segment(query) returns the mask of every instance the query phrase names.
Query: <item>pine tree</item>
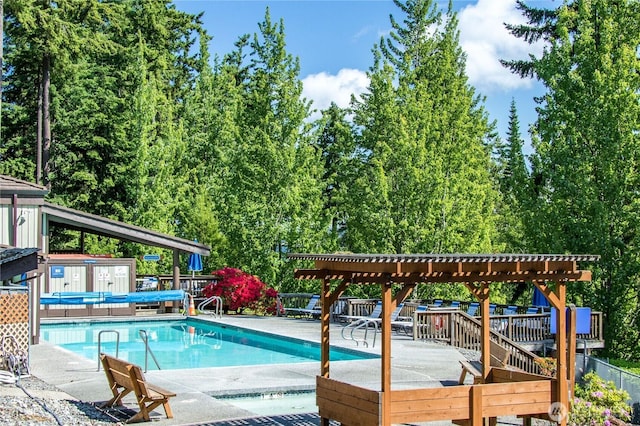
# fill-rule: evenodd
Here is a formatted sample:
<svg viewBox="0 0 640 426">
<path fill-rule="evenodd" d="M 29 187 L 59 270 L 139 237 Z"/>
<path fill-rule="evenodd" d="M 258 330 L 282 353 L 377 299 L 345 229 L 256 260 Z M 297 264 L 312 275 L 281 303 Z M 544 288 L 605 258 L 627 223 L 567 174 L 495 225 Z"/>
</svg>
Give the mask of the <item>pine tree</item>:
<svg viewBox="0 0 640 426">
<path fill-rule="evenodd" d="M 468 84 L 464 71 L 464 56 L 458 42 L 457 19 L 451 7 L 444 16 L 433 1 L 395 1 L 405 16 L 402 24 L 392 18 L 393 31 L 388 38 L 382 39 L 375 53 L 369 90 L 363 101 L 355 105 L 356 123 L 362 130 L 358 138 L 359 151 L 365 154 L 358 179 L 351 190 L 352 203 L 347 224 L 348 241 L 353 250 L 366 252 L 385 251 L 398 253 L 425 252 L 473 252 L 490 251 L 494 232 L 493 211 L 495 192 L 489 173 L 492 128 L 479 98 Z"/>
<path fill-rule="evenodd" d="M 607 349 L 618 356 L 638 358 L 640 292 L 637 227 L 640 214 L 638 198 L 640 138 L 638 132 L 640 80 L 637 73 L 639 62 L 637 53 L 640 42 L 640 6 L 634 1 L 581 0 L 564 5 L 556 9 L 555 36 L 543 56 L 534 62 L 534 71 L 547 88 L 540 107 L 534 135 L 533 180 L 537 201 L 534 211 L 536 216 L 529 231 L 538 243 L 537 249 L 554 252 L 593 253 L 601 255 L 601 261 L 594 266 L 595 272 L 593 284 L 573 286 L 571 294 L 574 301 L 604 312 Z"/>
<path fill-rule="evenodd" d="M 267 8 L 264 21 L 258 24 L 260 32 L 251 37 L 241 36 L 235 51 L 226 57 L 226 65 L 233 70 L 242 92 L 242 102 L 236 121 L 238 127 L 237 140 L 225 147 L 223 152 L 225 172 L 221 197 L 221 225 L 228 243 L 225 258 L 233 262 L 235 266 L 259 276 L 267 283 L 279 283 L 284 279 L 291 280 L 292 271 L 286 269 L 285 256 L 286 251 L 307 251 L 318 245 L 318 234 L 324 230 L 319 224 L 321 204 L 320 168 L 316 152 L 310 144 L 309 125 L 304 122 L 309 114 L 309 103 L 301 98 L 302 88 L 300 80 L 298 59 L 287 52 L 283 22 L 273 23 Z M 249 51 L 248 61 L 243 52 L 247 47 Z"/>
<path fill-rule="evenodd" d="M 347 111 L 332 103 L 328 109 L 322 112 L 322 118 L 316 125 L 318 135 L 316 145 L 321 154 L 324 168 L 322 179 L 324 183 L 323 200 L 323 211 L 329 224 L 330 238 L 325 247 L 329 250 L 344 250 L 346 246 L 343 237 L 346 220 L 346 196 L 348 189 L 355 178 L 354 172 L 356 164 L 354 156 L 355 149 L 354 130 L 352 124 L 347 119 Z"/>
</svg>

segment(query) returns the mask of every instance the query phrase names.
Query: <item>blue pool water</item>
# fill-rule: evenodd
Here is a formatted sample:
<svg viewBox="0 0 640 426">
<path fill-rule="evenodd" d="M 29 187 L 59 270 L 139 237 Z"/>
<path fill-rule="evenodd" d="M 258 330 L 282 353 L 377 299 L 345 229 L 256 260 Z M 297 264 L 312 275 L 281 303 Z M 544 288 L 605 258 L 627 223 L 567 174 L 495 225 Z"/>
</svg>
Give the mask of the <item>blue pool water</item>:
<svg viewBox="0 0 640 426">
<path fill-rule="evenodd" d="M 92 360 L 98 360 L 98 341 L 100 337 L 100 350 L 105 353 L 116 355 L 116 337 L 119 334 L 118 357 L 141 366 L 145 366 L 145 347 L 142 335 L 147 335 L 149 346 L 159 365 L 161 370 L 271 364 L 301 363 L 320 360 L 320 348 L 317 343 L 259 332 L 238 327 L 189 319 L 183 320 L 121 321 L 104 322 L 82 321 L 41 325 L 41 339 Z M 331 348 L 330 359 L 334 361 L 377 358 L 375 355 L 339 348 Z M 158 369 L 150 355 L 146 364 L 149 370 Z"/>
</svg>

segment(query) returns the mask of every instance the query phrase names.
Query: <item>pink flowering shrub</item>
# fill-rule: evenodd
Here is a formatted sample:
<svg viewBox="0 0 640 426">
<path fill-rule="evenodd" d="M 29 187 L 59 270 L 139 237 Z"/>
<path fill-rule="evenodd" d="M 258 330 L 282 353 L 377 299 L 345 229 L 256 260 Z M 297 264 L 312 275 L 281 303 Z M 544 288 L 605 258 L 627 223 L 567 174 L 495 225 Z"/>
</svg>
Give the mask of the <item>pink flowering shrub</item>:
<svg viewBox="0 0 640 426">
<path fill-rule="evenodd" d="M 225 308 L 231 310 L 242 313 L 244 309 L 250 309 L 257 313 L 268 313 L 275 314 L 278 308 L 277 298 L 278 294 L 276 290 L 265 285 L 257 276 L 251 275 L 238 269 L 227 267 L 212 272 L 212 274 L 220 277 L 217 282 L 210 283 L 202 289 L 204 297 L 218 296 L 222 298 Z"/>
<path fill-rule="evenodd" d="M 599 426 L 626 425 L 630 418 L 631 408 L 627 403 L 629 396 L 626 391 L 616 389 L 612 381 L 606 382 L 593 372 L 584 375 L 584 384 L 576 387 L 575 397 L 572 403 L 568 424 L 576 426 L 584 426 L 588 425 Z"/>
</svg>

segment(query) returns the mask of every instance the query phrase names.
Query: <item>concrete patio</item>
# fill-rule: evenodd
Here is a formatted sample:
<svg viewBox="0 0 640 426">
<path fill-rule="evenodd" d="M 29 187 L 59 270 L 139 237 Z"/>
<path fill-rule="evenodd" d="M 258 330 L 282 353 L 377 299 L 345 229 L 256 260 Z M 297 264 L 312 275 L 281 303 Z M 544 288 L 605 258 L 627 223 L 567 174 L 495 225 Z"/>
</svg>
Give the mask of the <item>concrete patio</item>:
<svg viewBox="0 0 640 426">
<path fill-rule="evenodd" d="M 321 364 L 317 361 L 306 363 L 243 367 L 227 367 L 175 370 L 149 371 L 146 375 L 148 381 L 175 392 L 177 396 L 171 400 L 174 419 L 166 419 L 162 408 L 154 410 L 153 423 L 159 425 L 200 425 L 239 419 L 255 418 L 252 423 L 245 422 L 236 424 L 269 424 L 269 420 L 254 413 L 237 407 L 227 402 L 219 396 L 272 392 L 313 390 Z M 408 389 L 422 387 L 439 387 L 457 383 L 461 370 L 459 361 L 466 358 L 455 348 L 433 342 L 414 341 L 410 337 L 395 333 L 392 340 L 392 376 L 394 389 Z M 47 343 L 31 346 L 30 361 L 31 371 L 33 375 L 56 387 L 75 399 L 90 402 L 104 401 L 112 397 L 103 371 L 97 371 L 97 360 L 89 360 Z M 295 318 L 229 315 L 217 321 L 227 324 L 318 342 L 320 335 L 320 321 Z M 331 377 L 375 390 L 380 388 L 380 360 L 374 359 L 361 361 L 334 361 L 331 365 Z M 331 324 L 331 344 L 378 354 L 381 348 L 356 348 L 355 342 L 342 339 L 340 335 L 341 324 Z M 133 409 L 137 409 L 135 402 L 127 397 L 124 402 Z M 433 422 L 429 425 L 450 425 L 450 422 Z M 162 318 L 184 318 L 163 314 Z M 211 318 L 200 314 L 199 319 Z M 272 424 L 280 424 L 274 417 Z"/>
</svg>

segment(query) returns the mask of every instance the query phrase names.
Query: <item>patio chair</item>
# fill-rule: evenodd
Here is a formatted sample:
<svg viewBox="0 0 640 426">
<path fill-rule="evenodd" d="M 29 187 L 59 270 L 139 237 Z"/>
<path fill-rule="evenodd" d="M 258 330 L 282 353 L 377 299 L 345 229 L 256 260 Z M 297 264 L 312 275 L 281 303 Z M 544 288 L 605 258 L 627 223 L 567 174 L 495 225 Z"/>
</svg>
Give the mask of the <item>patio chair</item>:
<svg viewBox="0 0 640 426">
<path fill-rule="evenodd" d="M 503 315 L 516 315 L 517 313 L 517 306 L 509 306 L 503 309 Z"/>
<path fill-rule="evenodd" d="M 413 317 L 400 317 L 396 319 L 392 318 L 391 325 L 393 330 L 397 331 L 401 331 L 407 334 L 413 334 Z M 416 307 L 415 312 L 425 312 L 428 310 L 428 306 L 420 305 Z"/>
<path fill-rule="evenodd" d="M 476 316 L 479 309 L 479 302 L 474 302 L 470 303 L 469 307 L 466 313 L 471 316 Z"/>
<path fill-rule="evenodd" d="M 349 315 L 342 315 L 340 318 L 347 321 L 358 321 L 366 319 L 373 320 L 371 319 L 379 318 L 382 312 L 382 301 L 377 301 L 376 305 L 369 315 L 365 316 Z"/>
<path fill-rule="evenodd" d="M 305 308 L 285 308 L 285 315 L 300 316 L 311 318 L 315 318 L 321 316 L 321 310 L 315 307 L 320 300 L 320 295 L 313 295 L 310 299 L 308 303 Z"/>
</svg>

